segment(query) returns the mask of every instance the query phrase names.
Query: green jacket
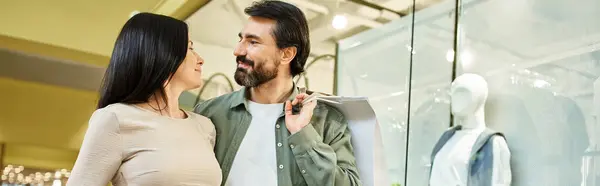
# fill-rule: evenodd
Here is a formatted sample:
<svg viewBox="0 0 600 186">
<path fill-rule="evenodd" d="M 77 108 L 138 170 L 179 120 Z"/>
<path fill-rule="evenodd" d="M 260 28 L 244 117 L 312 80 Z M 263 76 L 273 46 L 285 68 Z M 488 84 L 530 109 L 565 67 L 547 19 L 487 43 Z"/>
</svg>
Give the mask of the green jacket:
<svg viewBox="0 0 600 186">
<path fill-rule="evenodd" d="M 362 185 L 359 179 L 352 147 L 350 133 L 344 116 L 336 109 L 325 104 L 318 103 L 315 109 L 311 123 L 292 136 L 286 128 L 284 114 L 280 115 L 274 128 L 277 144 L 275 144 L 278 169 L 278 186 L 357 186 Z M 211 119 L 216 128 L 217 134 L 215 149 L 216 157 L 222 169 L 223 181 L 222 186 L 226 181 L 236 154 L 253 117 L 247 110 L 246 87 L 241 90 L 206 101 L 197 105 L 194 111 Z M 294 91 L 288 99 L 292 99 L 299 93 L 298 88 L 294 86 Z"/>
</svg>

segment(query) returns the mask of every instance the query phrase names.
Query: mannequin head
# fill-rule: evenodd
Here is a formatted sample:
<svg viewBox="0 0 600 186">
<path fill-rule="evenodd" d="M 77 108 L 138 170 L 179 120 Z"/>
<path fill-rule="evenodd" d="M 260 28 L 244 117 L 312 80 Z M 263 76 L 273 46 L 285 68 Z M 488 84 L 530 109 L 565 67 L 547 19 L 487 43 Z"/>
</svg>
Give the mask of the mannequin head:
<svg viewBox="0 0 600 186">
<path fill-rule="evenodd" d="M 472 74 L 466 73 L 456 78 L 453 82 L 450 90 L 451 100 L 451 110 L 454 116 L 459 117 L 467 117 L 479 114 L 483 115 L 484 104 L 485 104 L 488 94 L 488 87 L 487 83 L 484 78 L 476 74 Z"/>
</svg>

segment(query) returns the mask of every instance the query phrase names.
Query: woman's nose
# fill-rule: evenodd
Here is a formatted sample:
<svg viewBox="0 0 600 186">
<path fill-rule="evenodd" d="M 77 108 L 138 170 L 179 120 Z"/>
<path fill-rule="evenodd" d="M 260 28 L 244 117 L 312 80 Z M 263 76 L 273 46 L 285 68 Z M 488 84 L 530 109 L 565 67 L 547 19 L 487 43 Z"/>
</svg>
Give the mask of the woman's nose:
<svg viewBox="0 0 600 186">
<path fill-rule="evenodd" d="M 201 66 L 202 65 L 204 64 L 204 60 L 200 57 L 198 57 L 198 62 Z"/>
<path fill-rule="evenodd" d="M 204 64 L 204 60 L 200 55 L 195 52 L 194 53 L 194 54 L 197 59 L 197 64 L 198 62 L 201 66 L 202 65 Z"/>
</svg>

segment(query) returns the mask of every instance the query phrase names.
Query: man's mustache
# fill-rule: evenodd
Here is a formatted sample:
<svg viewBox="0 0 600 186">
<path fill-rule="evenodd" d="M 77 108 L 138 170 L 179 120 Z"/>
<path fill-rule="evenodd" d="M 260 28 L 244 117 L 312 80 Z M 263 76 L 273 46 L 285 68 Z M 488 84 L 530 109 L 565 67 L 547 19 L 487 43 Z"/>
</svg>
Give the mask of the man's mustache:
<svg viewBox="0 0 600 186">
<path fill-rule="evenodd" d="M 236 64 L 240 62 L 246 64 L 250 66 L 254 66 L 254 61 L 251 60 L 246 58 L 245 54 L 244 56 L 237 56 L 236 59 Z"/>
</svg>

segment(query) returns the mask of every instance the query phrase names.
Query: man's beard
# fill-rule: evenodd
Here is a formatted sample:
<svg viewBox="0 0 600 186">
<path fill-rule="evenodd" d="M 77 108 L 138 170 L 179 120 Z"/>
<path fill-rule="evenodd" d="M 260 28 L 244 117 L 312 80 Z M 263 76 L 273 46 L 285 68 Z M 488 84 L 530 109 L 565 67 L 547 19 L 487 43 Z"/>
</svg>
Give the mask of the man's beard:
<svg viewBox="0 0 600 186">
<path fill-rule="evenodd" d="M 239 85 L 247 87 L 256 87 L 261 85 L 273 79 L 275 79 L 278 74 L 277 68 L 269 69 L 265 68 L 265 62 L 262 62 L 255 65 L 254 61 L 247 59 L 246 56 L 238 56 L 236 59 L 236 63 L 240 63 L 240 62 L 249 66 L 253 69 L 250 70 L 238 67 L 234 75 L 235 80 Z M 280 63 L 276 62 L 275 66 L 278 66 Z"/>
</svg>

